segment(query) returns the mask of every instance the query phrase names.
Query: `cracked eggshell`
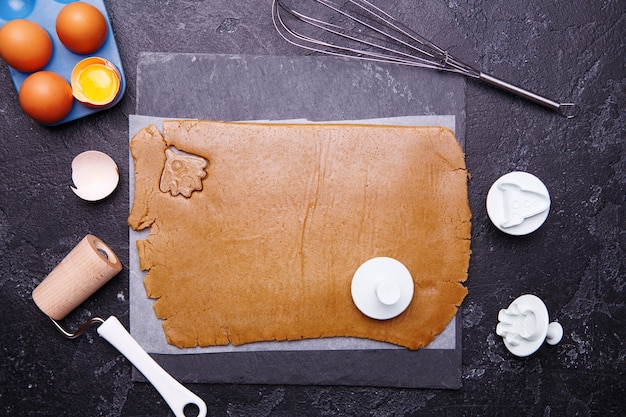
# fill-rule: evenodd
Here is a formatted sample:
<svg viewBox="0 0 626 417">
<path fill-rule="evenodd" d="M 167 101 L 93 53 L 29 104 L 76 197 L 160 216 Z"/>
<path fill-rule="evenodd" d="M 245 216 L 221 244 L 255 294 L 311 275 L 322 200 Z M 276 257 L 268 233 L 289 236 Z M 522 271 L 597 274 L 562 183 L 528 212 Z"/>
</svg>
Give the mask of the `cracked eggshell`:
<svg viewBox="0 0 626 417">
<path fill-rule="evenodd" d="M 87 201 L 96 201 L 101 200 L 108 196 L 114 191 L 118 184 L 119 180 L 119 173 L 118 168 L 114 160 L 106 154 L 101 152 L 92 150 L 84 152 L 76 156 L 72 162 L 72 180 L 75 187 L 70 187 L 77 196 Z"/>
</svg>

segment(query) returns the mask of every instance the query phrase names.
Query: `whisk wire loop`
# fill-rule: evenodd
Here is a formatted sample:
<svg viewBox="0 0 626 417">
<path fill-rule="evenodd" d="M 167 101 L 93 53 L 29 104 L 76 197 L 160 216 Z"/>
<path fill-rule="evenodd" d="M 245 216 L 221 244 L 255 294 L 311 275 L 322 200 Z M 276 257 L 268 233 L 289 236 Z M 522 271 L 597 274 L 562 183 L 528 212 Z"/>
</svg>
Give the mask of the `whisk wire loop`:
<svg viewBox="0 0 626 417">
<path fill-rule="evenodd" d="M 383 63 L 390 63 L 454 73 L 476 79 L 556 111 L 568 118 L 575 117 L 579 107 L 572 103 L 559 103 L 486 74 L 463 62 L 414 31 L 368 0 L 342 0 L 341 4 L 332 0 L 273 0 L 272 9 L 272 17 L 274 25 L 280 36 L 290 43 L 310 51 L 330 55 Z"/>
<path fill-rule="evenodd" d="M 477 78 L 479 72 L 456 59 L 447 52 L 413 31 L 384 11 L 367 0 L 349 0 L 345 3 L 353 7 L 348 10 L 329 0 L 317 0 L 293 1 L 288 5 L 285 0 L 275 0 L 272 13 L 275 27 L 283 38 L 294 45 L 316 52 L 339 56 L 363 59 L 381 62 L 390 62 L 398 64 L 453 72 Z M 335 41 L 327 41 L 305 34 L 313 27 L 333 35 Z M 323 9 L 330 10 L 336 18 L 343 18 L 343 25 L 329 22 L 313 15 L 314 12 L 323 16 Z M 297 3 L 301 6 L 319 5 L 318 10 L 303 12 L 292 6 Z M 298 26 L 298 22 L 306 24 Z M 336 41 L 343 40 L 344 44 Z"/>
</svg>

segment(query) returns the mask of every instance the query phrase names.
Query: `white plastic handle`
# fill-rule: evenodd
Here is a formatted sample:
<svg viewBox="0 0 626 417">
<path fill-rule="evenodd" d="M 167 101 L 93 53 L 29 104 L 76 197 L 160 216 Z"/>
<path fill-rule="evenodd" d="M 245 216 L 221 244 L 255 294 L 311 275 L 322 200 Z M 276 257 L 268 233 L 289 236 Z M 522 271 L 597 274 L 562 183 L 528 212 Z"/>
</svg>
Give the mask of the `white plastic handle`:
<svg viewBox="0 0 626 417">
<path fill-rule="evenodd" d="M 98 327 L 97 332 L 129 360 L 152 384 L 162 396 L 168 404 L 176 417 L 185 417 L 184 410 L 185 406 L 192 404 L 196 405 L 199 411 L 197 417 L 206 417 L 207 411 L 206 405 L 202 399 L 190 391 L 170 375 L 148 355 L 145 351 L 128 332 L 115 316 L 110 316 L 103 324 Z"/>
</svg>

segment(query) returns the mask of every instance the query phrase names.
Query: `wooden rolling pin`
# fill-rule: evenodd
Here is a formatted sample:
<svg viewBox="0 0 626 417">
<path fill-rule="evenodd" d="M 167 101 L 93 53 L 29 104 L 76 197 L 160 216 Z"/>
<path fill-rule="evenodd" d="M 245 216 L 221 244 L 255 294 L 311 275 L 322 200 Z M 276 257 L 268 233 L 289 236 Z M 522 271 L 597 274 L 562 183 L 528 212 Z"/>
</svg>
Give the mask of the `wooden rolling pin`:
<svg viewBox="0 0 626 417">
<path fill-rule="evenodd" d="M 115 253 L 105 244 L 94 235 L 86 235 L 74 248 L 33 291 L 32 296 L 35 303 L 44 313 L 50 317 L 59 331 L 70 339 L 78 337 L 93 323 L 101 323 L 97 330 L 98 334 L 104 338 L 123 354 L 152 384 L 163 397 L 177 417 L 189 416 L 189 406 L 193 407 L 198 417 L 206 417 L 207 407 L 203 400 L 181 384 L 156 363 L 133 338 L 115 316 L 104 319 L 97 317 L 92 318 L 75 333 L 68 332 L 56 321 L 63 319 L 75 308 L 122 270 L 122 265 Z"/>
<path fill-rule="evenodd" d="M 56 320 L 61 320 L 82 303 L 97 290 L 122 270 L 122 265 L 115 253 L 105 244 L 95 236 L 88 234 L 72 250 L 50 273 L 33 292 L 32 297 L 37 306 L 48 316 Z"/>
</svg>

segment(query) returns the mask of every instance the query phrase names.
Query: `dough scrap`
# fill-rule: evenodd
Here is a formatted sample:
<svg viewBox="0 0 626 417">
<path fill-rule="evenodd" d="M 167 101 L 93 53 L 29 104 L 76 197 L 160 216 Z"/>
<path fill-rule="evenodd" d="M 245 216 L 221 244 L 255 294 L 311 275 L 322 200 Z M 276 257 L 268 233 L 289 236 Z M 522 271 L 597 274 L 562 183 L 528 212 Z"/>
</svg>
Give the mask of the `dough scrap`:
<svg viewBox="0 0 626 417">
<path fill-rule="evenodd" d="M 136 133 L 130 144 L 135 166 L 135 194 L 128 222 L 134 230 L 151 229 L 147 239 L 137 243 L 141 269 L 148 271 L 144 282 L 148 297 L 157 299 L 153 309 L 162 322 L 168 343 L 181 347 L 190 347 L 347 336 L 387 341 L 413 350 L 425 346 L 448 325 L 468 291 L 465 286 L 470 256 L 470 221 L 464 153 L 453 133 L 445 128 L 365 125 L 268 124 L 178 120 L 163 122 L 163 134 L 153 124 Z M 353 274 L 362 263 L 377 256 L 395 257 L 411 271 L 415 286 L 414 298 L 406 311 L 391 320 L 374 320 L 363 315 L 352 301 L 350 289 Z M 186 196 L 160 190 L 168 149 L 189 154 L 206 173 Z"/>
</svg>

